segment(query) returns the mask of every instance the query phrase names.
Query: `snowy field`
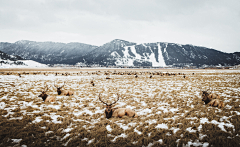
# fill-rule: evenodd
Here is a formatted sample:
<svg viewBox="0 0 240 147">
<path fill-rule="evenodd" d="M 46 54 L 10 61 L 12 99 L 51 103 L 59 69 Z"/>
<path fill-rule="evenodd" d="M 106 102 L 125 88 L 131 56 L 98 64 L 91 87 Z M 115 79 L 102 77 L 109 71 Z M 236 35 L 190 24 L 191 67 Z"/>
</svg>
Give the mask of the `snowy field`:
<svg viewBox="0 0 240 147">
<path fill-rule="evenodd" d="M 109 72 L 105 71 L 93 71 L 69 72 L 71 75 L 62 75 L 63 71 L 56 76 L 54 71 L 45 75 L 43 72 L 24 74 L 19 77 L 16 72 L 9 75 L 5 72 L 0 72 L 0 146 L 111 146 L 146 146 L 150 147 L 155 146 L 240 146 L 240 70 L 183 70 L 167 71 L 170 73 L 178 73 L 175 75 L 167 76 L 156 75 L 156 71 L 137 71 L 138 79 L 133 75 L 128 75 L 123 71 Z M 117 97 L 117 92 L 120 96 L 120 100 L 115 105 L 115 107 L 130 108 L 138 113 L 138 118 L 132 118 L 125 116 L 122 118 L 114 118 L 106 119 L 104 112 L 105 106 L 98 98 L 99 93 L 101 93 L 105 102 L 112 103 Z M 219 94 L 226 107 L 222 109 L 205 105 L 200 96 L 200 86 L 203 89 L 208 89 L 211 83 L 212 92 Z M 47 94 L 56 96 L 56 102 L 46 103 L 39 96 L 45 85 L 50 86 Z M 63 89 L 75 91 L 75 95 L 71 96 L 58 96 L 53 82 L 60 86 L 66 81 L 66 83 Z M 90 84 L 91 79 L 94 79 L 95 87 Z M 179 74 L 185 72 L 186 78 Z M 151 72 L 153 77 L 149 78 Z M 135 73 L 129 71 L 126 73 Z M 105 79 L 109 77 L 112 79 Z"/>
</svg>

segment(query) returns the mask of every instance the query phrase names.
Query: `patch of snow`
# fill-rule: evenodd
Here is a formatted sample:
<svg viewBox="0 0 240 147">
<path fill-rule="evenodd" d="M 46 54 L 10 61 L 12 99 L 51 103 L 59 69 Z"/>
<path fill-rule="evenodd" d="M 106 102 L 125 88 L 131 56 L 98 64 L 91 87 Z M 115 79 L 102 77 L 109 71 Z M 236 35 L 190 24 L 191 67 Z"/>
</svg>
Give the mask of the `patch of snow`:
<svg viewBox="0 0 240 147">
<path fill-rule="evenodd" d="M 40 117 L 36 117 L 34 121 L 31 122 L 34 123 L 38 123 L 42 121 L 43 119 Z"/>
<path fill-rule="evenodd" d="M 132 46 L 129 46 L 131 51 L 135 56 L 135 59 L 139 59 L 140 61 L 141 57 L 136 51 L 135 45 Z"/>
<path fill-rule="evenodd" d="M 124 134 L 126 133 L 123 133 L 115 137 L 112 141 L 113 142 L 115 142 L 117 138 L 122 137 L 122 138 L 126 138 L 128 136 Z"/>
<path fill-rule="evenodd" d="M 5 102 L 1 102 L 0 105 L 0 109 L 4 109 L 6 105 Z"/>
<path fill-rule="evenodd" d="M 74 128 L 67 128 L 62 131 L 64 132 L 69 132 Z"/>
<path fill-rule="evenodd" d="M 190 127 L 185 130 L 191 133 L 196 133 L 196 130 L 194 130 Z"/>
<path fill-rule="evenodd" d="M 20 61 L 26 64 L 27 65 L 29 66 L 26 66 L 30 68 L 35 67 L 45 67 L 43 68 L 49 67 L 45 64 L 44 64 L 31 60 L 17 60 Z"/>
<path fill-rule="evenodd" d="M 168 128 L 167 124 L 158 124 L 155 128 L 168 129 Z"/>
<path fill-rule="evenodd" d="M 146 109 L 144 109 L 136 113 L 140 116 L 141 115 L 147 115 L 148 113 L 152 113 L 152 110 L 148 108 Z"/>
<path fill-rule="evenodd" d="M 134 132 L 135 132 L 139 135 L 141 135 L 143 133 L 139 131 L 135 128 L 134 127 Z"/>
<path fill-rule="evenodd" d="M 182 129 L 180 129 L 175 127 L 173 127 L 169 129 L 174 131 L 173 132 L 174 134 L 178 131 Z"/>
<path fill-rule="evenodd" d="M 10 139 L 14 142 L 12 143 L 20 143 L 22 139 Z"/>
<path fill-rule="evenodd" d="M 112 130 L 111 126 L 109 125 L 107 125 L 106 128 L 110 133 Z"/>
<path fill-rule="evenodd" d="M 94 138 L 90 140 L 89 140 L 87 145 L 88 145 L 94 142 L 95 138 Z"/>
</svg>

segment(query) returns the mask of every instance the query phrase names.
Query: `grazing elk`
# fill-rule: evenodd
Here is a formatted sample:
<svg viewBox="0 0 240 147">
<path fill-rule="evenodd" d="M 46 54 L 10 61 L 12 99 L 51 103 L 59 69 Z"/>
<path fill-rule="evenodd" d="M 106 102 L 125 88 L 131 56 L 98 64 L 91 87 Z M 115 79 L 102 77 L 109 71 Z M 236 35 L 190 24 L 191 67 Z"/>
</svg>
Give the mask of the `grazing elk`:
<svg viewBox="0 0 240 147">
<path fill-rule="evenodd" d="M 47 90 L 43 90 L 42 93 L 37 97 L 42 97 L 43 101 L 46 102 L 55 102 L 56 100 L 55 96 L 49 96 L 45 93 L 48 91 L 48 86 L 47 89 L 45 88 Z"/>
<path fill-rule="evenodd" d="M 74 92 L 69 90 L 61 90 L 61 89 L 65 84 L 65 80 L 64 83 L 62 86 L 58 87 L 57 87 L 54 82 L 54 86 L 58 89 L 57 90 L 58 95 L 64 94 L 62 95 L 70 96 L 74 94 Z"/>
<path fill-rule="evenodd" d="M 105 114 L 106 114 L 106 118 L 108 119 L 112 117 L 118 117 L 120 118 L 126 115 L 130 117 L 134 117 L 134 118 L 138 117 L 138 116 L 135 111 L 134 111 L 129 108 L 112 108 L 112 105 L 116 103 L 119 99 L 119 94 L 117 94 L 118 98 L 116 101 L 110 104 L 107 103 L 102 101 L 101 98 L 101 92 L 99 95 L 99 100 L 106 105 Z"/>
<path fill-rule="evenodd" d="M 201 89 L 202 95 L 202 101 L 204 101 L 206 105 L 207 103 L 208 105 L 221 108 L 224 107 L 224 103 L 218 99 L 220 99 L 220 96 L 217 94 L 211 93 L 213 92 L 208 92 L 208 90 L 210 90 L 211 86 L 211 84 L 209 88 L 209 89 L 208 89 L 204 91 Z"/>
</svg>

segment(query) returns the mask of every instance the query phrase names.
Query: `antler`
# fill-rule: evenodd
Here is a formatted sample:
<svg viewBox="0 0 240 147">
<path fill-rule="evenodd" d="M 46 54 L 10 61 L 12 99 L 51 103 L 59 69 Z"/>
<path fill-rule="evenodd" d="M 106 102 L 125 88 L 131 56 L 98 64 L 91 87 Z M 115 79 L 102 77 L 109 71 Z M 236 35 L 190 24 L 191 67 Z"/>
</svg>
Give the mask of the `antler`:
<svg viewBox="0 0 240 147">
<path fill-rule="evenodd" d="M 212 89 L 211 88 L 211 83 L 210 85 L 208 90 Z M 212 90 L 209 92 L 212 93 Z"/>
<path fill-rule="evenodd" d="M 64 83 L 60 88 L 62 88 L 65 84 L 65 80 Z"/>
<path fill-rule="evenodd" d="M 65 84 L 65 80 L 64 83 L 61 87 L 57 87 L 55 84 L 55 83 L 54 81 L 54 86 L 57 88 L 62 88 Z"/>
<path fill-rule="evenodd" d="M 55 80 L 54 82 L 54 86 L 57 88 L 58 88 L 55 84 Z"/>
<path fill-rule="evenodd" d="M 108 105 L 108 104 L 102 101 L 101 98 L 101 93 L 99 93 L 99 100 L 103 103 L 107 105 Z"/>
<path fill-rule="evenodd" d="M 201 92 L 202 90 L 202 86 L 198 85 L 200 89 Z"/>
<path fill-rule="evenodd" d="M 114 102 L 110 104 L 106 104 L 108 103 L 102 101 L 101 98 L 101 93 L 99 93 L 99 100 L 103 103 L 109 106 L 110 106 L 116 103 L 119 99 L 119 94 L 117 92 L 118 99 Z"/>
<path fill-rule="evenodd" d="M 117 92 L 118 99 L 114 102 L 109 105 L 111 105 L 115 104 L 119 99 L 119 94 Z"/>
<path fill-rule="evenodd" d="M 209 89 L 205 90 L 207 91 L 210 90 L 211 86 L 211 85 L 210 83 Z"/>
<path fill-rule="evenodd" d="M 48 91 L 48 86 L 43 88 L 44 88 L 42 92 L 47 92 Z M 47 88 L 47 89 L 46 88 Z M 45 90 L 46 89 L 46 90 Z"/>
</svg>

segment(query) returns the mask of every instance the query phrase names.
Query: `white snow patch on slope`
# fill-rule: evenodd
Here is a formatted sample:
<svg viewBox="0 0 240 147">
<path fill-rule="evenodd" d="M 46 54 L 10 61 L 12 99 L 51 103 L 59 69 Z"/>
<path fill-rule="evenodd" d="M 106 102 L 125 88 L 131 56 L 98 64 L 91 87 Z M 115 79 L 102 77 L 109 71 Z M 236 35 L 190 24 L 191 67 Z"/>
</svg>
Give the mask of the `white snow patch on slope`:
<svg viewBox="0 0 240 147">
<path fill-rule="evenodd" d="M 136 59 L 141 59 L 141 56 L 136 52 L 135 45 L 131 46 L 130 47 L 131 51 L 136 57 Z"/>
<path fill-rule="evenodd" d="M 160 66 L 166 66 L 165 62 L 163 57 L 161 47 L 159 42 L 158 45 L 158 50 L 159 56 L 158 54 L 158 59 Z"/>
<path fill-rule="evenodd" d="M 38 62 L 31 60 L 18 60 L 15 62 L 22 62 L 26 64 L 24 65 L 17 65 L 12 63 L 15 61 L 9 61 L 8 59 L 8 63 L 10 64 L 2 64 L 0 67 L 1 68 L 28 68 L 41 67 L 45 67 L 43 68 L 49 67 L 45 64 L 42 64 Z"/>
<path fill-rule="evenodd" d="M 123 53 L 124 54 L 122 58 L 120 57 L 118 57 L 115 63 L 117 66 L 134 66 L 133 61 L 134 63 L 134 59 L 133 58 L 135 57 L 133 57 L 129 54 L 128 49 L 129 46 L 125 46 L 124 49 L 126 49 L 122 51 Z"/>
<path fill-rule="evenodd" d="M 166 66 L 166 65 L 163 58 L 161 48 L 159 42 L 158 45 L 158 56 L 157 57 L 159 62 L 158 63 L 155 57 L 155 54 L 152 52 L 150 56 L 149 55 L 150 60 L 152 63 L 152 65 L 153 67 Z"/>
<path fill-rule="evenodd" d="M 41 63 L 31 60 L 17 60 L 20 61 L 28 65 L 28 67 L 47 67 L 47 65 Z"/>
<path fill-rule="evenodd" d="M 116 58 L 120 58 L 121 56 L 115 51 L 111 53 L 111 57 L 112 56 Z"/>
<path fill-rule="evenodd" d="M 152 62 L 152 66 L 155 67 L 166 66 L 162 53 L 160 45 L 160 43 L 158 43 L 158 53 L 159 53 L 157 57 L 159 62 L 157 62 L 157 58 L 156 60 L 154 52 L 150 51 L 152 52 L 149 54 L 148 53 L 143 56 L 142 56 L 136 52 L 136 50 L 135 45 L 129 46 L 125 46 L 123 51 L 123 57 L 119 57 L 121 56 L 115 52 L 111 53 L 112 56 L 116 58 L 116 60 L 115 64 L 118 66 L 134 66 L 134 61 L 140 62 L 144 62 L 149 61 L 147 62 Z M 142 44 L 145 48 L 149 47 L 144 44 Z M 134 56 L 132 56 L 129 52 L 130 50 L 133 55 L 134 53 Z"/>
<path fill-rule="evenodd" d="M 168 51 L 167 53 L 166 49 L 168 45 L 168 43 L 166 43 L 166 47 L 164 49 L 164 53 L 166 53 L 167 60 L 168 58 L 169 60 Z"/>
</svg>

